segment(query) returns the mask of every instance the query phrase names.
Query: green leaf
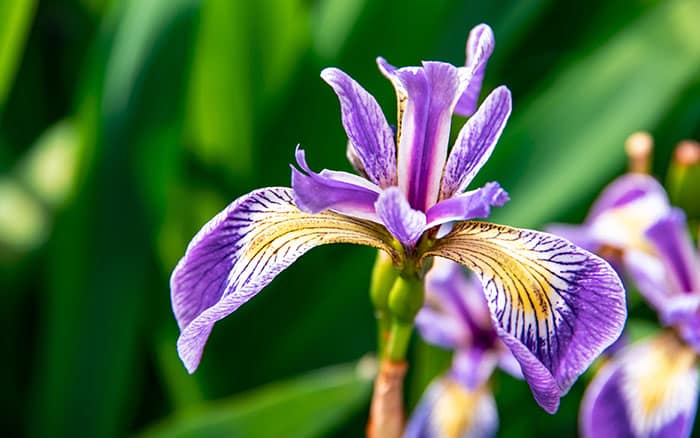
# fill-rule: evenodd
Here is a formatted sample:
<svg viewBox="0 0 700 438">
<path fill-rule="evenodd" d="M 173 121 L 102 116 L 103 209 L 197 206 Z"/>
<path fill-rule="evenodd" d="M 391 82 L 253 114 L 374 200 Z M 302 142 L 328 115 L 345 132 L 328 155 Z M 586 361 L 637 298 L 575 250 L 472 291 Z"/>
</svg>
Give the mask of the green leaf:
<svg viewBox="0 0 700 438">
<path fill-rule="evenodd" d="M 689 0 L 677 0 L 660 3 L 594 51 L 555 72 L 545 83 L 544 89 L 528 102 L 514 101 L 514 114 L 488 167 L 510 193 L 512 200 L 505 208 L 496 212 L 492 219 L 529 227 L 540 226 L 587 196 L 584 187 L 600 187 L 622 168 L 625 159 L 622 145 L 626 136 L 639 129 L 651 130 L 672 107 L 676 97 L 700 72 L 700 30 L 696 19 L 700 14 L 700 2 Z"/>
<path fill-rule="evenodd" d="M 146 431 L 142 437 L 241 437 L 274 438 L 283 436 L 298 437 L 328 436 L 351 415 L 367 405 L 371 389 L 374 365 L 365 362 L 369 359 L 364 359 L 357 364 L 342 365 L 320 370 L 280 383 L 274 383 L 242 395 L 200 406 L 197 411 L 178 415 Z"/>
<path fill-rule="evenodd" d="M 36 5 L 36 0 L 5 0 L 0 3 L 0 111 L 3 109 L 5 101 L 21 59 L 21 54 L 28 36 Z"/>
</svg>

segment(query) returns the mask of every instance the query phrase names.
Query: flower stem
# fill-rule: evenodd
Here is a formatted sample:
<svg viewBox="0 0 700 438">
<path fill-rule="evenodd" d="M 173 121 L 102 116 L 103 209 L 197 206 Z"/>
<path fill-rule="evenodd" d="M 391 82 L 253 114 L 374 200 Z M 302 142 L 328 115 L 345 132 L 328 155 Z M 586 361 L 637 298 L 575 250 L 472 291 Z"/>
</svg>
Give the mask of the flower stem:
<svg viewBox="0 0 700 438">
<path fill-rule="evenodd" d="M 382 358 L 385 352 L 387 340 L 389 338 L 391 325 L 391 317 L 389 311 L 389 295 L 398 275 L 398 271 L 394 265 L 390 256 L 383 251 L 379 250 L 373 267 L 370 288 L 370 296 L 375 309 L 375 314 L 377 321 L 378 334 L 377 343 L 378 356 Z"/>
<path fill-rule="evenodd" d="M 367 434 L 369 438 L 387 437 L 392 438 L 400 438 L 403 432 L 405 418 L 403 407 L 403 380 L 407 369 L 406 356 L 413 328 L 413 322 L 418 311 L 422 306 L 424 298 L 423 281 L 414 275 L 396 276 L 388 293 L 384 295 L 382 302 L 386 306 L 384 316 L 379 322 L 380 332 L 380 343 L 383 347 L 384 354 L 381 358 L 380 372 L 375 382 Z M 388 340 L 384 335 L 388 328 Z"/>
<path fill-rule="evenodd" d="M 406 373 L 407 365 L 405 361 L 396 362 L 386 359 L 381 362 L 379 374 L 375 381 L 374 390 L 370 412 L 370 419 L 366 432 L 368 438 L 401 438 L 405 421 L 403 409 L 403 381 Z"/>
</svg>

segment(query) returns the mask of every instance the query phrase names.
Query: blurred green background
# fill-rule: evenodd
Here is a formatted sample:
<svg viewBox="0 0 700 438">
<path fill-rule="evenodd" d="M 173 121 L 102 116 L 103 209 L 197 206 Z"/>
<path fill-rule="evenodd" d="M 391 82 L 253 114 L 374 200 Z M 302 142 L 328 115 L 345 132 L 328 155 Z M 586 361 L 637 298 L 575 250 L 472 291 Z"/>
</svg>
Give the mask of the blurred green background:
<svg viewBox="0 0 700 438">
<path fill-rule="evenodd" d="M 693 0 L 593 0 L 584 3 L 525 0 L 471 1 L 243 0 L 5 0 L 0 3 L 0 325 L 3 370 L 0 374 L 1 429 L 4 436 L 116 436 L 137 434 L 172 436 L 357 436 L 363 433 L 371 383 L 358 359 L 374 349 L 374 325 L 367 289 L 374 251 L 359 247 L 322 247 L 309 253 L 233 316 L 216 325 L 198 373 L 189 377 L 175 354 L 177 328 L 170 308 L 168 282 L 170 272 L 199 227 L 230 201 L 256 187 L 289 184 L 294 146 L 301 142 L 313 168 L 349 169 L 336 96 L 317 76 L 324 66 L 340 66 L 376 95 L 391 120 L 395 114 L 393 89 L 373 65 L 377 54 L 400 66 L 430 59 L 463 64 L 465 37 L 472 26 L 484 21 L 493 27 L 498 45 L 487 71 L 485 91 L 504 83 L 514 92 L 514 113 L 499 145 L 478 181 L 497 180 L 511 193 L 512 202 L 492 215 L 494 221 L 528 228 L 555 221 L 579 222 L 601 187 L 626 168 L 622 142 L 633 130 L 651 130 L 657 141 L 655 170 L 663 179 L 673 145 L 682 138 L 700 136 L 700 2 Z M 534 402 L 526 384 L 498 374 L 494 384 L 501 421 L 501 436 L 569 436 L 575 433 L 579 400 L 589 376 L 584 376 L 563 401 L 558 415 L 548 416 Z M 445 353 L 415 342 L 408 392 L 409 403 L 414 404 L 427 380 L 446 364 Z M 463 120 L 455 120 L 453 135 Z"/>
</svg>

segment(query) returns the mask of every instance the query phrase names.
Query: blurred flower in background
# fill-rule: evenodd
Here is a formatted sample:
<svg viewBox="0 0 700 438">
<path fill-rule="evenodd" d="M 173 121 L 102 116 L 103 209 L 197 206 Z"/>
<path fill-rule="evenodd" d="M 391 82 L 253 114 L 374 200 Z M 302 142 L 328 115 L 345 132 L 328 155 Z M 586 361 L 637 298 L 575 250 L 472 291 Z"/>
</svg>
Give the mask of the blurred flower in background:
<svg viewBox="0 0 700 438">
<path fill-rule="evenodd" d="M 616 260 L 622 273 L 626 275 L 658 316 L 659 321 L 664 328 L 651 336 L 611 352 L 611 357 L 597 374 L 587 391 L 582 403 L 580 423 L 583 435 L 588 437 L 609 436 L 657 436 L 682 437 L 690 435 L 695 417 L 698 394 L 697 356 L 700 351 L 700 255 L 692 241 L 686 215 L 682 209 L 672 206 L 664 188 L 651 175 L 643 174 L 651 168 L 652 139 L 648 134 L 638 133 L 629 138 L 627 144 L 631 172 L 617 179 L 606 188 L 594 205 L 584 225 L 579 227 L 556 226 L 555 230 L 587 243 L 600 253 Z M 673 184 L 676 192 L 697 191 L 699 186 L 693 176 L 694 167 L 700 167 L 700 147 L 686 140 L 678 145 L 669 173 L 676 176 L 681 165 L 686 170 L 684 178 L 675 177 Z M 676 197 L 676 201 L 685 207 L 695 208 Z M 697 197 L 690 202 L 697 203 Z"/>
<path fill-rule="evenodd" d="M 493 212 L 493 222 L 536 228 L 551 222 L 580 223 L 600 188 L 625 169 L 625 155 L 620 147 L 629 133 L 642 129 L 652 132 L 657 143 L 652 170 L 665 181 L 673 204 L 693 199 L 692 190 L 672 182 L 690 177 L 693 167 L 667 168 L 676 140 L 699 137 L 700 6 L 695 0 L 593 0 L 583 6 L 547 1 L 481 3 L 446 0 L 415 3 L 348 0 L 231 2 L 226 0 L 63 0 L 59 2 L 8 0 L 0 3 L 0 277 L 3 371 L 0 376 L 3 431 L 10 436 L 121 436 L 129 433 L 156 436 L 357 436 L 363 433 L 371 389 L 371 367 L 357 359 L 374 348 L 374 323 L 365 291 L 375 253 L 372 249 L 324 247 L 308 254 L 236 315 L 220 323 L 208 343 L 207 360 L 193 378 L 185 372 L 172 346 L 179 332 L 169 309 L 168 276 L 195 231 L 236 196 L 258 187 L 287 185 L 293 144 L 314 145 L 314 161 L 334 169 L 351 170 L 336 147 L 346 141 L 334 107 L 336 98 L 316 76 L 325 65 L 336 65 L 361 82 L 384 109 L 394 105 L 395 97 L 371 63 L 379 53 L 400 65 L 417 65 L 419 55 L 461 64 L 467 31 L 479 22 L 489 22 L 499 38 L 483 88 L 507 82 L 517 104 L 497 148 L 473 185 L 496 179 L 512 196 L 508 208 Z M 575 433 L 578 404 L 585 385 L 576 383 L 553 417 L 534 404 L 526 386 L 495 370 L 495 398 L 503 436 L 567 436 Z M 409 401 L 415 404 L 429 381 L 444 371 L 441 352 L 417 341 L 409 352 L 414 363 L 407 378 Z M 654 321 L 656 316 L 634 299 L 629 307 L 635 319 Z M 694 234 L 698 213 L 684 206 Z M 335 262 L 333 271 L 316 269 L 327 259 Z"/>
</svg>

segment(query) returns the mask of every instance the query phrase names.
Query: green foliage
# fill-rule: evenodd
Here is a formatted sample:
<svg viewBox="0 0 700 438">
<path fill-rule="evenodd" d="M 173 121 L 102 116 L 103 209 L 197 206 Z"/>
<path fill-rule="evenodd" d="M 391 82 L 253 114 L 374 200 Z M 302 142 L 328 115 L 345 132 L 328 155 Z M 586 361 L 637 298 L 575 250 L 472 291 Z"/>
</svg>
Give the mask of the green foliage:
<svg viewBox="0 0 700 438">
<path fill-rule="evenodd" d="M 593 0 L 583 5 L 543 0 L 487 2 L 450 0 L 405 2 L 268 0 L 254 2 L 207 0 L 69 0 L 42 2 L 0 1 L 0 268 L 1 316 L 5 336 L 0 341 L 7 368 L 0 376 L 4 431 L 13 436 L 115 436 L 145 431 L 144 435 L 355 436 L 363 433 L 370 384 L 349 366 L 308 373 L 318 367 L 353 361 L 375 348 L 376 336 L 368 289 L 375 252 L 362 247 L 324 247 L 312 251 L 230 318 L 217 324 L 198 373 L 188 376 L 174 351 L 178 331 L 170 310 L 168 276 L 190 239 L 203 223 L 239 195 L 259 186 L 288 185 L 294 145 L 303 143 L 313 168 L 349 169 L 336 97 L 317 75 L 322 67 L 342 67 L 375 94 L 391 120 L 395 114 L 393 89 L 372 64 L 377 54 L 400 66 L 431 58 L 463 63 L 465 36 L 480 21 L 493 25 L 498 45 L 487 73 L 485 90 L 505 82 L 513 91 L 515 112 L 480 180 L 499 180 L 513 199 L 492 220 L 535 228 L 552 221 L 580 222 L 593 198 L 624 166 L 622 142 L 630 132 L 646 128 L 655 135 L 660 173 L 665 171 L 673 145 L 682 138 L 700 138 L 700 27 L 700 5 L 695 0 Z M 585 377 L 563 401 L 559 414 L 551 417 L 536 406 L 525 383 L 500 375 L 495 385 L 503 436 L 570 436 L 575 432 L 577 411 Z M 414 404 L 432 377 L 444 369 L 450 354 L 418 343 L 410 352 L 409 401 Z M 644 319 L 654 318 L 639 299 L 630 301 Z"/>
<path fill-rule="evenodd" d="M 340 422 L 367 403 L 371 392 L 374 364 L 361 362 L 357 365 L 345 365 L 319 370 L 283 383 L 272 384 L 229 399 L 200 406 L 195 410 L 167 420 L 145 432 L 142 437 L 247 437 L 251 436 L 273 438 L 283 436 L 315 437 L 324 436 L 335 429 Z"/>
</svg>

